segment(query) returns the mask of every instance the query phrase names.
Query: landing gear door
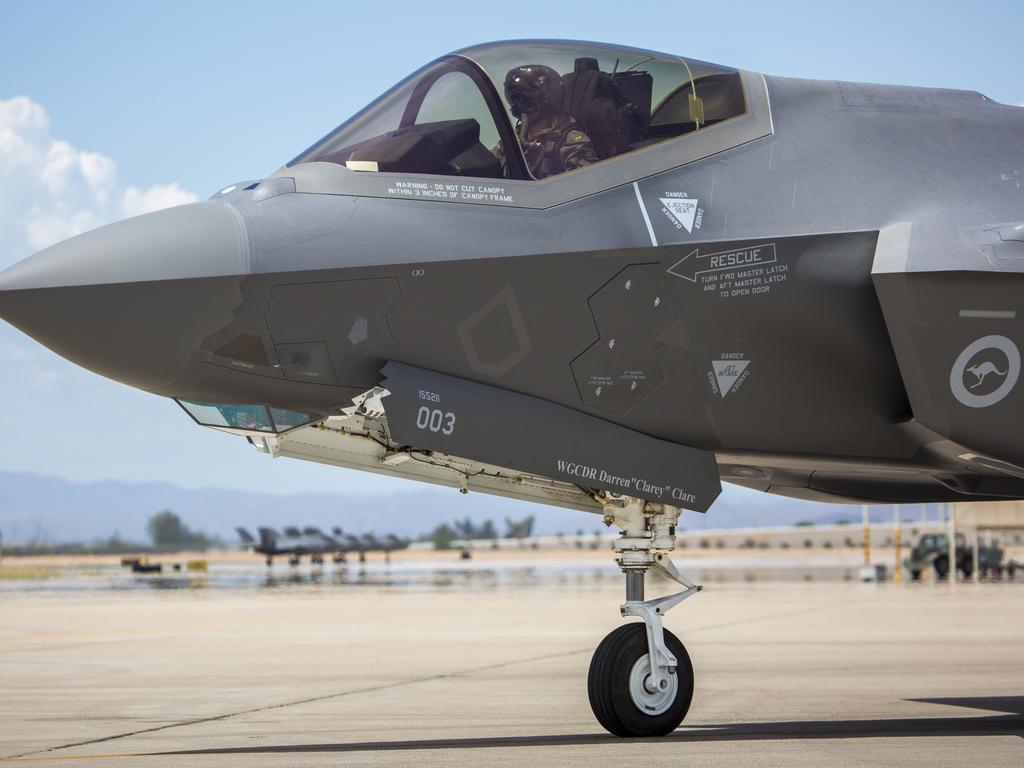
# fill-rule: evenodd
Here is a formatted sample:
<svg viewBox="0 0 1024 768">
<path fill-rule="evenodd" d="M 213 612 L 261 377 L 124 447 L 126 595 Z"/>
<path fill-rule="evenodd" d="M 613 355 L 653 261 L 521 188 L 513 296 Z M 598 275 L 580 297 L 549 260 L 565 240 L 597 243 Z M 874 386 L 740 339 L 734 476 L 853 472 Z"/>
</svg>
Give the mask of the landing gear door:
<svg viewBox="0 0 1024 768">
<path fill-rule="evenodd" d="M 383 369 L 388 395 L 382 399 L 392 441 L 421 450 L 430 450 L 571 483 L 588 489 L 635 497 L 704 513 L 722 491 L 714 453 L 652 438 L 579 411 L 537 398 L 391 361 Z"/>
</svg>

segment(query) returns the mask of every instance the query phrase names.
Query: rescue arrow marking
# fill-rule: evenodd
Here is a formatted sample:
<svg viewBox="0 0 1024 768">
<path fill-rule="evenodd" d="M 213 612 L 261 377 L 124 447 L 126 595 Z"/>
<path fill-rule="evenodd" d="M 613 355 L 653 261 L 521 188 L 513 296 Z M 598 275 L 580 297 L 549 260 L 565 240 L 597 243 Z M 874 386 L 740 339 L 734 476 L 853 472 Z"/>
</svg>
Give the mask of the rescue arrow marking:
<svg viewBox="0 0 1024 768">
<path fill-rule="evenodd" d="M 773 263 L 777 261 L 775 242 L 727 251 L 700 254 L 698 248 L 692 251 L 667 270 L 675 276 L 697 283 L 697 275 L 712 272 L 749 267 Z"/>
</svg>

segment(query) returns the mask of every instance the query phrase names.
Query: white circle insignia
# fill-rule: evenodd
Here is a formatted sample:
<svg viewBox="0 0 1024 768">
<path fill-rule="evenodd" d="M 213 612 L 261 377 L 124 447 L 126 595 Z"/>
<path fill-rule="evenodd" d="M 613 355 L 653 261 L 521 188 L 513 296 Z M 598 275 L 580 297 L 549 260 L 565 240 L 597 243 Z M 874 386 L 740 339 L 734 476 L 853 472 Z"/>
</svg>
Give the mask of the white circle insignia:
<svg viewBox="0 0 1024 768">
<path fill-rule="evenodd" d="M 953 395 L 961 404 L 973 408 L 983 408 L 996 404 L 1005 398 L 1015 386 L 1021 371 L 1021 357 L 1018 348 L 1009 338 L 999 335 L 990 335 L 978 339 L 967 346 L 956 359 L 950 374 L 950 387 Z M 991 392 L 981 395 L 973 393 L 964 383 L 965 373 L 970 373 L 977 378 L 976 386 L 981 385 L 989 375 L 1004 376 L 1002 383 Z M 968 369 L 968 364 L 979 353 L 990 349 L 998 350 L 1006 356 L 1008 369 L 1001 372 L 993 362 L 983 362 Z"/>
</svg>

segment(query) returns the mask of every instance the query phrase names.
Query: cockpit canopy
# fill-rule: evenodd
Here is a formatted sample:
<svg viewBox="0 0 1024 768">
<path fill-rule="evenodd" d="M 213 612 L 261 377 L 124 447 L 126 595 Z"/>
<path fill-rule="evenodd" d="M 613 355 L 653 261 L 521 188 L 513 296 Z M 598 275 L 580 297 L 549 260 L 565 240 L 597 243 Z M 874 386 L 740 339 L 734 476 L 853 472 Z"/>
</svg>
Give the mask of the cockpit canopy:
<svg viewBox="0 0 1024 768">
<path fill-rule="evenodd" d="M 414 173 L 473 177 L 527 179 L 544 177 L 622 156 L 636 150 L 699 131 L 744 113 L 746 106 L 740 75 L 734 70 L 663 54 L 591 43 L 559 42 L 505 42 L 472 47 L 441 58 L 411 75 L 289 163 L 333 162 L 357 171 Z M 549 68 L 560 75 L 560 103 L 541 120 L 514 119 L 504 86 L 507 73 L 526 64 Z M 568 153 L 575 153 L 572 162 L 564 162 Z M 547 155 L 550 162 L 538 162 L 536 158 Z"/>
</svg>

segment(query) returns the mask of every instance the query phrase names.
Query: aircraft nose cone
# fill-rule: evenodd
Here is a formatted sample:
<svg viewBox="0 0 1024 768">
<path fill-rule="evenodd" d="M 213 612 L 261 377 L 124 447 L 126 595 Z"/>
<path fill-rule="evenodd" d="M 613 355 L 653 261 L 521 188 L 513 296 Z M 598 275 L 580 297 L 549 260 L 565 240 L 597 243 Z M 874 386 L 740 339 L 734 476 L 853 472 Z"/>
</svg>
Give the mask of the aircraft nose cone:
<svg viewBox="0 0 1024 768">
<path fill-rule="evenodd" d="M 109 378 L 160 393 L 190 375 L 188 369 L 203 338 L 210 333 L 210 326 L 237 302 L 237 283 L 248 271 L 248 241 L 242 217 L 228 204 L 204 202 L 176 207 L 111 224 L 51 246 L 0 273 L 0 317 L 64 357 Z"/>
<path fill-rule="evenodd" d="M 248 269 L 246 240 L 241 216 L 228 204 L 204 202 L 174 207 L 107 225 L 71 238 L 43 250 L 0 273 L 0 291 L 166 280 L 243 273 Z"/>
</svg>

